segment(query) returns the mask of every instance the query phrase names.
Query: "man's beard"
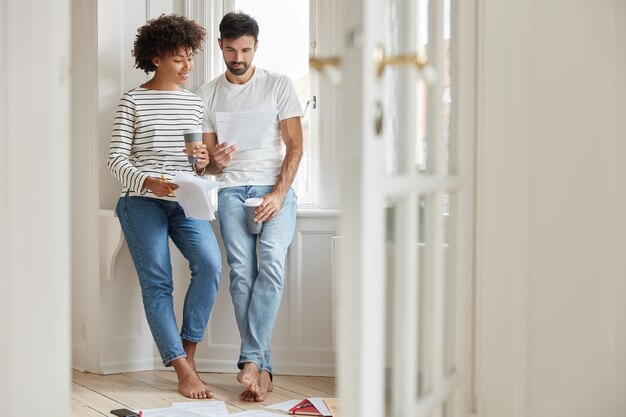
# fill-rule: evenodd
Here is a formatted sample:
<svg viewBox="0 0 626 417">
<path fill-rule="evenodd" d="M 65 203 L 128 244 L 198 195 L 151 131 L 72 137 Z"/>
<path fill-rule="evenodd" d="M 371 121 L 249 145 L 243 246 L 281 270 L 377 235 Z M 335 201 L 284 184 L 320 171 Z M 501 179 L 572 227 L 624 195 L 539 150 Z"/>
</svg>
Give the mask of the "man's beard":
<svg viewBox="0 0 626 417">
<path fill-rule="evenodd" d="M 251 64 L 244 61 L 241 62 L 234 61 L 227 63 L 226 64 L 226 65 L 229 71 L 233 74 L 237 76 L 240 76 L 246 73 L 250 66 L 250 65 Z M 236 68 L 233 66 L 237 64 L 243 64 L 243 67 L 239 68 Z"/>
</svg>

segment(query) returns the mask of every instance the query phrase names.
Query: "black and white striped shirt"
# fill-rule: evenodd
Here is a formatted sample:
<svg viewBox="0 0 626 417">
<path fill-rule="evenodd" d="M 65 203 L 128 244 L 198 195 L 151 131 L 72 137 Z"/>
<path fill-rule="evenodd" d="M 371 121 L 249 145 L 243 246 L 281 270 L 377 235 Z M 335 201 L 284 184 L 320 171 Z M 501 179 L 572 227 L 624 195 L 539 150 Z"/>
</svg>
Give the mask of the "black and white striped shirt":
<svg viewBox="0 0 626 417">
<path fill-rule="evenodd" d="M 174 91 L 152 90 L 139 87 L 124 93 L 117 108 L 109 151 L 108 167 L 123 185 L 122 196 L 128 191 L 130 195 L 144 195 L 155 198 L 161 198 L 142 188 L 147 177 L 160 178 L 163 174 L 169 182 L 177 171 L 193 172 L 193 168 L 188 162 L 184 149 L 183 131 L 189 129 L 198 129 L 202 124 L 204 109 L 203 101 L 196 95 L 186 90 Z M 175 197 L 161 197 L 173 201 Z"/>
</svg>

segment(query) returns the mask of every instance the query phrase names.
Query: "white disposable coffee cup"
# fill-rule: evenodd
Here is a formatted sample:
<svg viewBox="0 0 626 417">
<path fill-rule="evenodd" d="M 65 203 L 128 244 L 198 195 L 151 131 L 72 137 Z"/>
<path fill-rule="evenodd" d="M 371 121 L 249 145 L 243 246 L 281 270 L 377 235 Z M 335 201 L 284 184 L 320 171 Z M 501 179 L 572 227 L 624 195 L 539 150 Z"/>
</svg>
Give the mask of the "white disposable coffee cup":
<svg viewBox="0 0 626 417">
<path fill-rule="evenodd" d="M 256 209 L 263 203 L 263 198 L 249 198 L 244 201 L 244 206 L 246 217 L 247 229 L 250 234 L 260 234 L 262 229 L 263 223 L 257 223 L 254 221 Z"/>
<path fill-rule="evenodd" d="M 202 144 L 202 130 L 198 129 L 191 129 L 183 131 L 183 135 L 185 143 L 186 153 L 188 157 L 188 162 L 193 165 L 196 161 L 196 157 L 193 157 L 193 152 L 195 147 Z"/>
</svg>

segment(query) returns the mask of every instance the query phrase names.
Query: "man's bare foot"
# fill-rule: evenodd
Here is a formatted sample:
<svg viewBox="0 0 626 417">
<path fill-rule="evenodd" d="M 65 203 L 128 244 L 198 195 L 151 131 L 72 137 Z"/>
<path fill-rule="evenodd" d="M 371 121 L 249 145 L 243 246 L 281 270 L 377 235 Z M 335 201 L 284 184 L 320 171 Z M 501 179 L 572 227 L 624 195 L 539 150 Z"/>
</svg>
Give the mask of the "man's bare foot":
<svg viewBox="0 0 626 417">
<path fill-rule="evenodd" d="M 249 390 L 245 390 L 245 391 L 241 393 L 239 397 L 241 401 L 250 402 L 254 402 L 256 397 L 256 394 L 253 393 Z"/>
<path fill-rule="evenodd" d="M 254 399 L 256 402 L 260 402 L 265 401 L 268 392 L 273 392 L 273 384 L 271 380 L 269 372 L 265 370 L 260 372 L 258 385 L 259 389 Z"/>
<path fill-rule="evenodd" d="M 255 396 L 258 394 L 259 386 L 258 387 L 259 373 L 259 368 L 257 364 L 253 362 L 246 362 L 242 370 L 237 374 L 237 379 L 246 389 L 240 396 L 240 400 L 245 401 L 254 401 Z"/>
<path fill-rule="evenodd" d="M 250 390 L 245 390 L 240 396 L 240 400 L 250 402 L 261 402 L 265 401 L 268 392 L 273 391 L 273 384 L 270 378 L 270 374 L 264 370 L 260 372 L 258 380 L 258 391 L 255 393 Z"/>
<path fill-rule="evenodd" d="M 185 358 L 178 358 L 171 362 L 175 369 L 177 374 L 179 384 L 178 387 L 179 392 L 186 397 L 196 399 L 206 399 L 213 398 L 213 393 L 205 383 L 201 380 L 197 374 L 191 367 Z"/>
</svg>

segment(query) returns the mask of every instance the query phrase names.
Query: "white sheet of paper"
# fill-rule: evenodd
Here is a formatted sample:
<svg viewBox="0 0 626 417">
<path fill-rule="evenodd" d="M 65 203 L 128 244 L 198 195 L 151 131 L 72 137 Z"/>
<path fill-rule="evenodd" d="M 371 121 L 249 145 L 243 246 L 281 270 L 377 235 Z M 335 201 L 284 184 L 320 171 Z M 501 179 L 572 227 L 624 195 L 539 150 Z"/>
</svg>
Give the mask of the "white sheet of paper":
<svg viewBox="0 0 626 417">
<path fill-rule="evenodd" d="M 281 411 L 285 412 L 289 412 L 290 409 L 302 401 L 300 400 L 295 399 L 297 400 L 289 400 L 282 402 L 266 406 L 265 408 Z"/>
<path fill-rule="evenodd" d="M 230 417 L 271 417 L 282 416 L 284 417 L 284 414 L 279 414 L 262 410 L 248 410 L 246 411 L 245 411 L 233 414 L 230 414 Z"/>
<path fill-rule="evenodd" d="M 230 145 L 236 145 L 238 150 L 242 150 L 258 148 L 262 147 L 268 140 L 268 132 L 275 122 L 276 124 L 277 112 L 216 112 L 216 129 L 220 144 L 226 142 Z"/>
<path fill-rule="evenodd" d="M 199 414 L 191 410 L 188 410 L 184 408 L 168 407 L 170 408 L 166 408 L 152 409 L 142 410 L 142 416 L 145 417 L 206 417 L 206 414 Z"/>
<path fill-rule="evenodd" d="M 223 401 L 212 400 L 210 401 L 188 402 L 175 402 L 171 404 L 175 408 L 180 408 L 186 410 L 193 411 L 194 413 L 209 417 L 220 417 L 229 416 L 227 408 Z"/>
<path fill-rule="evenodd" d="M 322 398 L 314 397 L 316 398 L 307 398 L 323 416 L 331 416 L 330 410 L 327 407 Z"/>
<path fill-rule="evenodd" d="M 215 181 L 211 181 L 198 177 L 186 172 L 178 171 L 171 181 L 179 186 L 175 191 L 176 201 L 181 205 L 185 213 L 186 217 L 191 217 L 202 220 L 215 220 L 215 208 L 211 201 L 210 192 L 213 188 L 219 187 L 220 183 Z"/>
</svg>

